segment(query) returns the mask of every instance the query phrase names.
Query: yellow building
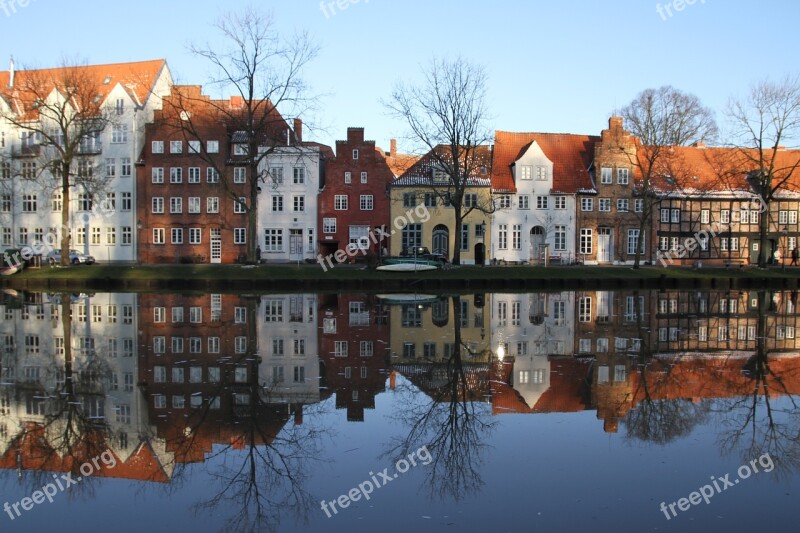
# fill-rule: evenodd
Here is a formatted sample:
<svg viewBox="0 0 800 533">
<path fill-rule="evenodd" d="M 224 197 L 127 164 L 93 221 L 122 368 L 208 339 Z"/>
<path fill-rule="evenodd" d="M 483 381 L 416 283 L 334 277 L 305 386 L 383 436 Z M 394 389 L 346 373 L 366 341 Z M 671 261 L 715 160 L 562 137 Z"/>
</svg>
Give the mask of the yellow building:
<svg viewBox="0 0 800 533">
<path fill-rule="evenodd" d="M 455 228 L 455 213 L 450 198 L 454 195 L 456 188 L 449 176 L 428 155 L 422 158 L 390 185 L 391 219 L 393 234 L 389 251 L 391 255 L 400 255 L 403 249 L 419 246 L 427 247 L 431 252 L 442 254 L 452 261 L 457 246 L 460 251 L 460 264 L 485 264 L 487 251 L 491 246 L 489 229 L 493 208 L 491 192 L 490 148 L 481 146 L 470 167 L 474 169 L 464 178 L 463 219 L 460 228 Z"/>
</svg>

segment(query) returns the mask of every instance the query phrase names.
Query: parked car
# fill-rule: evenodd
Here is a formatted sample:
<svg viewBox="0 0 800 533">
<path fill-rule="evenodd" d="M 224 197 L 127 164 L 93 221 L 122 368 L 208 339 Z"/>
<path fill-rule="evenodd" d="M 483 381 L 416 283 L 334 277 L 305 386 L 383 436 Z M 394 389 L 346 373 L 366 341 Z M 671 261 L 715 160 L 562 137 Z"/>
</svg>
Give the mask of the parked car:
<svg viewBox="0 0 800 533">
<path fill-rule="evenodd" d="M 84 264 L 89 265 L 94 264 L 95 260 L 93 256 L 84 254 L 76 250 L 70 250 L 69 259 L 70 263 L 74 265 Z M 51 266 L 61 264 L 61 250 L 54 250 L 48 254 L 47 258 L 48 262 Z"/>
<path fill-rule="evenodd" d="M 444 254 L 431 252 L 427 247 L 421 246 L 413 247 L 403 249 L 400 254 L 401 257 L 413 257 L 438 261 L 442 263 L 448 263 L 448 258 Z"/>
</svg>

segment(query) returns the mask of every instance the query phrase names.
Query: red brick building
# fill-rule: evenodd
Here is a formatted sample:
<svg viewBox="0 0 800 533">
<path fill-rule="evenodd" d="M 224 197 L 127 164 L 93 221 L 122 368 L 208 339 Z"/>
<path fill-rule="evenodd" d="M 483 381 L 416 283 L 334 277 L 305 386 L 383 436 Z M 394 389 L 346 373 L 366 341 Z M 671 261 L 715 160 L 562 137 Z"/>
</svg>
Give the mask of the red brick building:
<svg viewBox="0 0 800 533">
<path fill-rule="evenodd" d="M 218 112 L 224 105 L 234 109 L 243 107 L 245 101 L 235 97 L 228 101 L 213 101 L 202 95 L 200 86 L 174 86 L 172 95 L 164 99 L 163 109 L 155 113 L 153 123 L 145 125 L 145 142 L 137 166 L 138 260 L 143 263 L 233 263 L 246 253 L 247 214 L 233 199 L 233 195 L 242 198 L 247 197 L 248 168 L 244 159 L 233 155 L 232 136 Z M 197 134 L 193 139 L 180 124 L 185 117 L 183 109 L 190 109 L 192 131 Z M 230 176 L 220 176 L 221 171 Z"/>
<path fill-rule="evenodd" d="M 346 141 L 336 141 L 336 158 L 327 162 L 325 183 L 318 199 L 320 250 L 322 257 L 334 253 L 338 250 L 346 250 L 351 243 L 355 249 L 377 253 L 379 248 L 374 239 L 370 239 L 370 231 L 378 238 L 375 228 L 389 227 L 390 211 L 388 188 L 394 176 L 383 151 L 376 149 L 375 141 L 365 141 L 363 128 L 348 128 Z M 383 244 L 384 248 L 389 249 L 388 237 Z"/>
</svg>

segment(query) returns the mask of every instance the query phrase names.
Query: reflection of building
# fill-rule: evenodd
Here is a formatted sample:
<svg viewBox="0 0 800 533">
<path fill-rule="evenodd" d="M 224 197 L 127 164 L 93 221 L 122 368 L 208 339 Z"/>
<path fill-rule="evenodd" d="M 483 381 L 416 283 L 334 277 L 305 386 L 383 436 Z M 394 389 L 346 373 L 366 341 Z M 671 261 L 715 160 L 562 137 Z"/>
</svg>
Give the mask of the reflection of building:
<svg viewBox="0 0 800 533">
<path fill-rule="evenodd" d="M 486 361 L 492 345 L 491 318 L 485 315 L 491 307 L 491 297 L 480 294 L 470 296 L 434 298 L 430 300 L 420 300 L 413 303 L 399 303 L 389 305 L 390 337 L 390 352 L 392 364 L 410 361 L 426 361 L 437 362 L 452 358 L 456 348 L 456 328 L 458 328 L 461 341 L 460 355 L 463 361 L 477 360 Z"/>
<path fill-rule="evenodd" d="M 389 310 L 377 298 L 364 295 L 332 295 L 321 295 L 320 306 L 320 318 L 322 322 L 322 330 L 319 336 L 319 352 L 321 364 L 321 388 L 336 394 L 336 408 L 347 409 L 347 419 L 351 421 L 364 421 L 364 409 L 373 409 L 375 405 L 375 396 L 384 391 L 388 370 L 387 362 L 389 351 Z"/>
<path fill-rule="evenodd" d="M 575 340 L 574 353 L 585 356 L 592 354 L 621 353 L 635 355 L 641 353 L 643 347 L 649 346 L 650 329 L 648 328 L 650 319 L 648 301 L 652 293 L 648 291 L 583 291 L 575 293 Z"/>
</svg>

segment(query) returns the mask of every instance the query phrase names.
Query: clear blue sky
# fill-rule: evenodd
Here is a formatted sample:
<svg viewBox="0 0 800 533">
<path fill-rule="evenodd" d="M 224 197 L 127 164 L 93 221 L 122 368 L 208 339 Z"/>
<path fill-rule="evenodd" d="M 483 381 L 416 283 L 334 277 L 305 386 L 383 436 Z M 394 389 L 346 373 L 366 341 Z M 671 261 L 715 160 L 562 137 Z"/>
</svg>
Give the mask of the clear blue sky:
<svg viewBox="0 0 800 533">
<path fill-rule="evenodd" d="M 328 144 L 344 137 L 347 126 L 365 126 L 367 137 L 388 149 L 388 138 L 403 136 L 403 125 L 388 117 L 379 99 L 388 97 L 395 79 L 415 80 L 421 65 L 433 55 L 462 55 L 488 67 L 492 129 L 599 134 L 610 112 L 630 101 L 642 89 L 670 84 L 699 96 L 705 104 L 717 111 L 721 124 L 724 105 L 730 95 L 744 93 L 754 80 L 800 72 L 800 35 L 797 30 L 800 3 L 795 0 L 699 0 L 662 18 L 651 0 L 516 1 L 388 0 L 349 0 L 347 10 L 324 14 L 318 0 L 262 0 L 256 4 L 272 11 L 281 27 L 307 29 L 321 46 L 321 53 L 305 73 L 315 92 L 328 94 L 313 121 L 327 127 L 312 137 Z M 211 38 L 210 25 L 222 9 L 236 9 L 247 1 L 171 0 L 140 0 L 134 3 L 93 0 L 31 0 L 29 5 L 8 16 L 0 6 L 0 64 L 4 70 L 12 53 L 19 64 L 42 67 L 58 65 L 63 57 L 101 63 L 167 58 L 177 82 L 203 84 L 210 73 L 205 63 L 187 52 L 186 43 Z"/>
</svg>

